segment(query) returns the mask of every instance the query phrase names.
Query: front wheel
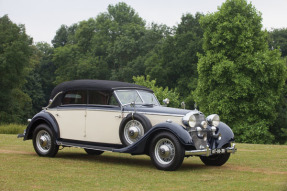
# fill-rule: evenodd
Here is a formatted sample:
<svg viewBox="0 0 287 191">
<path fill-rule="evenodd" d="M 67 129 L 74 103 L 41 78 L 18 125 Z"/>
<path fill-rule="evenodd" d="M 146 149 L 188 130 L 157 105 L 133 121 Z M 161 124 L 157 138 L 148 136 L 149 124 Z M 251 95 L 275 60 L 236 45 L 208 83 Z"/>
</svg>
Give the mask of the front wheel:
<svg viewBox="0 0 287 191">
<path fill-rule="evenodd" d="M 33 135 L 33 143 L 34 149 L 39 156 L 50 157 L 54 157 L 57 153 L 59 149 L 59 146 L 56 144 L 55 137 L 52 131 L 47 124 L 39 124 L 35 129 Z"/>
<path fill-rule="evenodd" d="M 204 156 L 200 156 L 201 161 L 206 165 L 209 166 L 221 166 L 227 162 L 230 156 L 230 153 L 227 153 L 223 154 L 213 155 L 208 157 Z M 230 147 L 230 143 L 224 146 L 222 147 L 225 148 Z"/>
<path fill-rule="evenodd" d="M 166 132 L 161 132 L 154 137 L 151 142 L 150 149 L 150 156 L 153 163 L 156 167 L 160 170 L 172 171 L 178 169 L 181 165 L 184 159 L 184 153 L 185 151 L 181 144 L 178 140 L 172 133 Z"/>
</svg>

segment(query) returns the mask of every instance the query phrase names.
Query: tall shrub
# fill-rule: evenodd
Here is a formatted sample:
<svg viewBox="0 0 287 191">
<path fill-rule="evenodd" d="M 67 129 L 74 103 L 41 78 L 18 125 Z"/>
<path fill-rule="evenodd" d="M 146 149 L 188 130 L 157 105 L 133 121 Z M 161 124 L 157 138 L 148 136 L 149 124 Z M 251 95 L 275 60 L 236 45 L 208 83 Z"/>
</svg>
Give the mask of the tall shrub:
<svg viewBox="0 0 287 191">
<path fill-rule="evenodd" d="M 227 0 L 215 13 L 209 14 L 201 18 L 200 22 L 204 32 L 204 47 L 205 55 L 199 55 L 198 71 L 199 75 L 197 90 L 194 93 L 195 99 L 201 110 L 207 113 L 217 113 L 221 115 L 222 120 L 228 123 L 233 129 L 238 140 L 242 142 L 250 142 L 271 143 L 275 137 L 269 132 L 268 127 L 274 122 L 277 116 L 276 109 L 286 77 L 286 68 L 278 50 L 268 50 L 267 41 L 267 32 L 262 30 L 262 21 L 261 14 L 252 5 L 245 0 Z"/>
</svg>

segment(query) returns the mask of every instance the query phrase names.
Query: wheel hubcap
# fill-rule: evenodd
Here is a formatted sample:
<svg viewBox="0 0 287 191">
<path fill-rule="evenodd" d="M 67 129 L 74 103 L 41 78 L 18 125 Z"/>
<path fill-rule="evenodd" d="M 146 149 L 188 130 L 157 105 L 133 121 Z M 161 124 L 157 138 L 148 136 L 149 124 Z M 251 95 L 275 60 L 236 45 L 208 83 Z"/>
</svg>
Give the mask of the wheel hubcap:
<svg viewBox="0 0 287 191">
<path fill-rule="evenodd" d="M 134 143 L 135 142 L 141 138 L 144 134 L 144 129 L 142 125 L 139 121 L 135 120 L 128 121 L 124 128 L 124 136 L 126 141 L 130 144 Z"/>
<path fill-rule="evenodd" d="M 48 140 L 46 136 L 44 135 L 43 134 L 40 138 L 40 143 L 41 147 L 46 147 L 48 144 Z"/>
<path fill-rule="evenodd" d="M 172 162 L 175 156 L 175 149 L 174 145 L 172 141 L 166 138 L 163 138 L 158 141 L 155 147 L 155 156 L 158 162 L 162 164 L 166 165 Z"/>
<path fill-rule="evenodd" d="M 40 130 L 42 131 L 39 131 L 36 137 L 36 144 L 37 148 L 40 152 L 44 154 L 49 152 L 49 151 L 51 147 L 51 143 L 52 143 L 50 134 L 45 130 Z"/>
<path fill-rule="evenodd" d="M 133 126 L 129 128 L 129 134 L 130 138 L 135 139 L 138 137 L 140 129 L 139 131 L 138 127 L 134 126 Z"/>
<path fill-rule="evenodd" d="M 166 145 L 161 145 L 159 149 L 159 154 L 161 158 L 165 158 L 169 156 L 170 154 L 171 149 Z"/>
</svg>

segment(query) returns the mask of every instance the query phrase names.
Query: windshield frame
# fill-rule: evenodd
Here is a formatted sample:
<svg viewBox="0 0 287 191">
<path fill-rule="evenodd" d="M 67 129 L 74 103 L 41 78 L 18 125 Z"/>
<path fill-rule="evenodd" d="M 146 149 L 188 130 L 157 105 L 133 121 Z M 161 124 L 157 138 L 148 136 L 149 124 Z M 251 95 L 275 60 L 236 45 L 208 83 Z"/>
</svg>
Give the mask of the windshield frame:
<svg viewBox="0 0 287 191">
<path fill-rule="evenodd" d="M 132 92 L 133 91 L 137 93 L 137 97 L 139 97 L 135 99 L 139 99 L 138 98 L 140 99 L 142 103 L 135 103 L 135 105 L 153 105 L 160 106 L 160 104 L 157 98 L 154 93 L 147 91 L 143 90 L 131 89 L 127 89 L 123 90 L 116 90 L 114 91 L 114 95 L 115 95 L 120 104 L 120 105 L 124 106 L 122 105 L 127 105 L 133 102 L 135 102 L 135 100 L 132 101 L 128 103 L 122 103 L 122 101 L 119 96 L 118 93 L 119 92 L 130 92 L 128 91 Z M 154 102 L 156 103 L 148 103 L 144 102 L 144 100 L 140 92 L 149 93 L 154 96 L 155 101 Z"/>
</svg>

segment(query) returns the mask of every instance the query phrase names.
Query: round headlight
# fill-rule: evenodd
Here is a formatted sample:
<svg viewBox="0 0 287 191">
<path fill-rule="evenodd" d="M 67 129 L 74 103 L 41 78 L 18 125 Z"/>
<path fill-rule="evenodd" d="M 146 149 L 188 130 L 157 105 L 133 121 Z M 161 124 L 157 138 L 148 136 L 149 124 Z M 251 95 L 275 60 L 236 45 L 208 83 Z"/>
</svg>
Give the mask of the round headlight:
<svg viewBox="0 0 287 191">
<path fill-rule="evenodd" d="M 218 115 L 217 114 L 214 114 L 210 115 L 206 118 L 208 123 L 209 123 L 209 125 L 217 127 L 219 125 L 220 121 L 220 119 Z"/>
<path fill-rule="evenodd" d="M 191 115 L 189 118 L 189 119 L 188 123 L 190 127 L 195 127 L 196 123 L 196 119 L 194 115 Z"/>
<path fill-rule="evenodd" d="M 196 126 L 197 122 L 198 124 L 195 114 L 197 113 L 191 112 L 190 112 L 186 114 L 182 119 L 183 124 L 186 126 L 192 127 L 192 128 Z"/>
</svg>

